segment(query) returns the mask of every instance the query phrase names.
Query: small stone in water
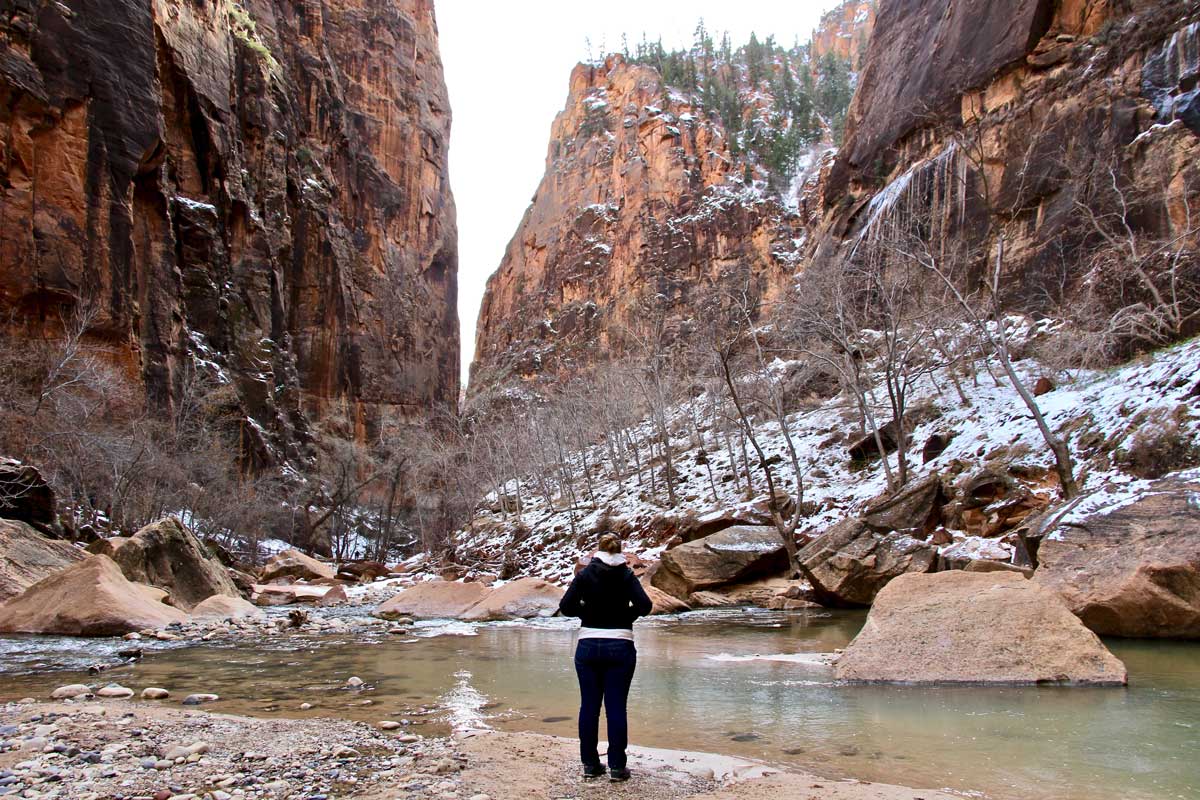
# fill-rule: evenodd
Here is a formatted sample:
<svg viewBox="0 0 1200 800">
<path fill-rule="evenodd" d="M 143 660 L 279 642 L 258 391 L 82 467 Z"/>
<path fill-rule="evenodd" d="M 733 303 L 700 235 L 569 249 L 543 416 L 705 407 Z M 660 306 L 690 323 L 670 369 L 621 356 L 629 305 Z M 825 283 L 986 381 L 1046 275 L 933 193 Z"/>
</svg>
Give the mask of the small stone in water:
<svg viewBox="0 0 1200 800">
<path fill-rule="evenodd" d="M 313 707 L 311 703 L 306 702 L 299 705 L 299 710 L 304 711 L 309 710 Z"/>
<path fill-rule="evenodd" d="M 183 705 L 191 706 L 219 700 L 219 696 L 215 694 L 198 693 L 189 695 L 182 701 Z"/>
<path fill-rule="evenodd" d="M 72 684 L 60 687 L 54 690 L 51 694 L 51 699 L 69 699 L 89 694 L 91 690 L 88 686 L 81 684 Z"/>
<path fill-rule="evenodd" d="M 169 691 L 162 688 L 152 687 L 146 687 L 141 694 L 142 699 L 150 700 L 167 699 L 170 695 Z"/>
<path fill-rule="evenodd" d="M 120 699 L 132 697 L 134 693 L 132 689 L 116 684 L 111 684 L 102 688 L 96 692 L 97 696 L 108 698 L 116 698 Z"/>
<path fill-rule="evenodd" d="M 357 688 L 363 686 L 365 682 L 360 678 L 356 676 L 350 678 L 346 681 L 346 685 L 353 688 Z"/>
<path fill-rule="evenodd" d="M 395 730 L 402 727 L 401 723 L 391 720 L 385 720 L 378 723 L 379 728 L 383 730 Z"/>
</svg>

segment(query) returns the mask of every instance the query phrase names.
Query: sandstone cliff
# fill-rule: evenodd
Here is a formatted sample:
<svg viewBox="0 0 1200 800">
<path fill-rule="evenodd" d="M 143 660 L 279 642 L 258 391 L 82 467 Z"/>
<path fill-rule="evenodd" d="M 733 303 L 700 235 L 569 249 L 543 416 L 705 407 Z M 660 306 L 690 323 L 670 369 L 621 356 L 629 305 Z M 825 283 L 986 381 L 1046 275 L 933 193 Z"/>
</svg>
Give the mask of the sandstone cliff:
<svg viewBox="0 0 1200 800">
<path fill-rule="evenodd" d="M 812 57 L 816 62 L 830 52 L 849 62 L 856 72 L 860 69 L 870 41 L 878 5 L 877 0 L 847 0 L 839 6 L 826 13 L 814 33 L 811 42 Z"/>
<path fill-rule="evenodd" d="M 335 412 L 346 417 L 360 436 L 393 419 L 418 417 L 431 407 L 455 405 L 458 385 L 456 214 L 446 175 L 450 119 L 431 0 L 329 2 L 113 0 L 100 9 L 77 1 L 15 0 L 0 19 L 0 307 L 10 336 L 58 336 L 64 318 L 90 307 L 89 337 L 108 342 L 154 406 L 169 412 L 179 401 L 193 367 L 235 387 L 237 404 L 246 421 L 243 446 L 255 464 L 274 464 L 301 454 L 313 419 Z"/>
<path fill-rule="evenodd" d="M 487 288 L 480 313 L 471 391 L 520 384 L 548 384 L 614 357 L 667 348 L 713 334 L 712 320 L 745 302 L 757 318 L 789 287 L 803 242 L 802 221 L 817 212 L 803 195 L 815 193 L 815 176 L 843 116 L 853 80 L 846 65 L 869 35 L 874 4 L 858 1 L 829 14 L 812 45 L 784 50 L 769 37 L 734 51 L 702 37 L 692 49 L 670 53 L 651 47 L 574 68 L 566 107 L 553 124 L 544 178 Z"/>
<path fill-rule="evenodd" d="M 1126 275 L 1093 273 L 1095 247 L 1104 243 L 1089 215 L 1121 219 L 1119 238 L 1168 240 L 1193 237 L 1200 190 L 1200 94 L 1195 86 L 1200 69 L 1200 15 L 1194 3 L 1014 0 L 979 3 L 951 0 L 898 0 L 881 5 L 837 160 L 824 183 L 825 216 L 812 235 L 814 261 L 846 252 L 862 242 L 920 221 L 924 238 L 943 246 L 954 240 L 971 245 L 980 265 L 994 261 L 1004 241 L 1004 300 L 1015 308 L 1069 316 L 1072 295 L 1085 283 L 1105 284 L 1126 303 L 1137 291 L 1125 285 Z"/>
<path fill-rule="evenodd" d="M 573 71 L 568 106 L 554 121 L 545 177 L 487 288 L 480 314 L 473 387 L 541 376 L 552 378 L 638 346 L 634 340 L 653 336 L 652 328 L 662 327 L 670 341 L 697 332 L 697 310 L 743 288 L 758 297 L 780 290 L 788 275 L 794 235 L 782 207 L 747 182 L 719 123 L 709 120 L 686 96 L 668 91 L 655 69 L 626 63 L 619 55 L 600 65 L 580 65 Z"/>
</svg>

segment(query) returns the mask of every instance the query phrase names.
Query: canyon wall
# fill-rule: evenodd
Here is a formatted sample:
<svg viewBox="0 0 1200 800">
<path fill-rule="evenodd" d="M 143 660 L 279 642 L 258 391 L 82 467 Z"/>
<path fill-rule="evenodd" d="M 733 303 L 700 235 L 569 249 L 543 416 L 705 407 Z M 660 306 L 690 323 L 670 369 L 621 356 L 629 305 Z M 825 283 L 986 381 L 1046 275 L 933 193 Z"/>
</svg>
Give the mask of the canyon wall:
<svg viewBox="0 0 1200 800">
<path fill-rule="evenodd" d="M 707 117 L 688 96 L 668 90 L 654 68 L 626 63 L 622 56 L 611 56 L 603 65 L 577 65 L 571 76 L 567 107 L 554 121 L 545 175 L 496 273 L 490 278 L 480 313 L 472 388 L 555 380 L 614 355 L 642 348 L 650 338 L 657 344 L 697 334 L 705 328 L 698 312 L 709 305 L 727 305 L 741 291 L 760 299 L 780 290 L 793 270 L 794 230 L 782 206 L 745 181 L 744 167 L 732 156 L 721 123 Z"/>
<path fill-rule="evenodd" d="M 434 408 L 454 408 L 458 393 L 457 258 L 455 211 L 446 173 L 450 118 L 431 0 L 244 0 L 110 0 L 100 9 L 81 0 L 13 0 L 0 18 L 0 310 L 10 336 L 55 337 L 74 319 L 86 319 L 88 339 L 106 343 L 155 408 L 168 412 L 180 402 L 195 371 L 236 388 L 236 406 L 245 419 L 243 449 L 255 464 L 270 466 L 302 454 L 314 421 L 336 415 L 362 439 L 393 421 L 418 420 Z"/>
<path fill-rule="evenodd" d="M 1007 0 L 982 3 L 953 0 L 894 0 L 882 3 L 849 117 L 844 143 L 823 184 L 823 220 L 815 226 L 806 263 L 819 263 L 917 219 L 929 227 L 928 239 L 968 241 L 982 264 L 993 263 L 1004 243 L 1004 300 L 1022 310 L 1060 314 L 1086 277 L 1098 240 L 1090 215 L 1128 222 L 1120 237 L 1162 241 L 1194 235 L 1200 202 L 1200 9 L 1187 1 Z M 1102 277 L 1132 302 L 1120 274 Z"/>
</svg>

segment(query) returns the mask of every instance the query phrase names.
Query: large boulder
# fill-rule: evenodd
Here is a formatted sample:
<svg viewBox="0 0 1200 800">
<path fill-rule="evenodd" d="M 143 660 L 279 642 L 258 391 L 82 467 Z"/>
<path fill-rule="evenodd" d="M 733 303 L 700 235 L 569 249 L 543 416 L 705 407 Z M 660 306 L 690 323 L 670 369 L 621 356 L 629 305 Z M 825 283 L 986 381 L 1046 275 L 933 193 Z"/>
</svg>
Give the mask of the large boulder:
<svg viewBox="0 0 1200 800">
<path fill-rule="evenodd" d="M 478 582 L 464 583 L 449 581 L 429 581 L 405 589 L 376 608 L 375 615 L 387 619 L 407 616 L 415 618 L 438 619 L 458 618 L 493 590 Z"/>
<path fill-rule="evenodd" d="M 1126 668 L 1093 633 L 1085 628 L 1056 594 L 1012 572 L 976 573 L 954 571 L 929 574 L 906 574 L 895 579 L 877 595 L 864 627 L 836 662 L 835 673 L 838 680 L 871 682 L 1125 685 Z"/>
<path fill-rule="evenodd" d="M 111 558 L 118 564 L 129 580 L 158 587 L 167 592 L 173 604 L 187 612 L 197 604 L 214 595 L 241 596 L 223 564 L 175 517 L 167 517 L 143 528 L 114 548 Z"/>
<path fill-rule="evenodd" d="M 682 601 L 653 586 L 642 584 L 652 604 L 651 616 L 680 613 L 692 610 L 686 602 Z"/>
<path fill-rule="evenodd" d="M 9 520 L 0 520 L 0 601 L 16 595 L 35 583 L 85 557 L 85 553 L 70 543 L 45 537 L 27 523 Z"/>
<path fill-rule="evenodd" d="M 263 616 L 263 612 L 256 606 L 241 597 L 232 597 L 225 595 L 214 595 L 199 603 L 192 611 L 193 619 L 212 620 L 258 618 Z"/>
<path fill-rule="evenodd" d="M 802 549 L 798 555 L 801 570 L 812 585 L 814 597 L 823 604 L 836 607 L 855 607 L 870 606 L 881 589 L 898 576 L 908 573 L 931 572 L 937 562 L 937 549 L 933 545 L 917 539 L 906 533 L 881 534 L 874 531 L 862 520 L 850 518 L 835 525 Z"/>
<path fill-rule="evenodd" d="M 81 636 L 115 636 L 146 629 L 155 629 L 188 619 L 188 615 L 164 602 L 167 594 L 160 589 L 129 581 L 115 561 L 103 555 L 92 555 L 35 584 L 0 606 L 0 633 L 30 633 Z"/>
<path fill-rule="evenodd" d="M 680 545 L 664 552 L 659 566 L 652 579 L 653 586 L 683 601 L 696 592 L 786 571 L 789 565 L 784 543 L 776 529 L 770 526 L 735 526 L 691 542 Z"/>
<path fill-rule="evenodd" d="M 261 572 L 261 582 L 266 583 L 277 579 L 286 578 L 313 580 L 327 579 L 332 581 L 336 576 L 336 571 L 333 566 L 314 559 L 297 550 L 289 549 L 279 553 L 268 561 Z"/>
<path fill-rule="evenodd" d="M 946 501 L 940 476 L 932 475 L 924 480 L 907 486 L 897 493 L 873 501 L 863 512 L 863 521 L 873 530 L 883 533 L 898 531 L 909 532 L 924 540 L 941 522 L 941 507 Z"/>
<path fill-rule="evenodd" d="M 259 606 L 273 606 L 297 604 L 317 605 L 322 607 L 340 604 L 347 600 L 347 596 L 340 584 L 330 585 L 295 584 L 266 584 L 252 586 L 252 601 Z"/>
<path fill-rule="evenodd" d="M 1122 493 L 1085 518 L 1059 523 L 1048 528 L 1038 551 L 1039 567 L 1034 581 L 1058 593 L 1091 631 L 1112 636 L 1200 639 L 1200 483 L 1167 478 L 1153 483 L 1136 499 Z"/>
<path fill-rule="evenodd" d="M 56 497 L 53 489 L 46 481 L 37 468 L 12 459 L 0 459 L 0 518 L 21 521 L 43 530 L 49 530 L 56 525 Z"/>
<path fill-rule="evenodd" d="M 556 612 L 564 592 L 560 587 L 538 578 L 529 577 L 515 580 L 487 593 L 476 603 L 460 615 L 461 620 L 480 621 L 516 619 L 525 619 L 542 616 L 551 616 Z"/>
</svg>

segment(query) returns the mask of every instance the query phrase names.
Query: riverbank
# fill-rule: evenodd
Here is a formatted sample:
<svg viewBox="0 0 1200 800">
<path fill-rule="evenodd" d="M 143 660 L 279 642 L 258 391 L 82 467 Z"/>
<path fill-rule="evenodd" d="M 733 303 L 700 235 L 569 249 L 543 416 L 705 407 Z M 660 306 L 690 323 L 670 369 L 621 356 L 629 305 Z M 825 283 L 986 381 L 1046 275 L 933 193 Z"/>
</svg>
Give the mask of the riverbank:
<svg viewBox="0 0 1200 800">
<path fill-rule="evenodd" d="M 159 800 L 221 800 L 271 798 L 391 800 L 426 798 L 473 800 L 511 798 L 643 798 L 647 800 L 769 800 L 798 797 L 822 800 L 950 800 L 951 795 L 855 781 L 832 781 L 721 755 L 643 748 L 631 749 L 632 780 L 624 785 L 579 778 L 574 740 L 527 733 L 480 732 L 451 737 L 420 737 L 338 719 L 263 719 L 115 700 L 77 703 L 27 701 L 0 706 L 0 796 L 46 800 L 108 800 L 117 798 Z"/>
</svg>

